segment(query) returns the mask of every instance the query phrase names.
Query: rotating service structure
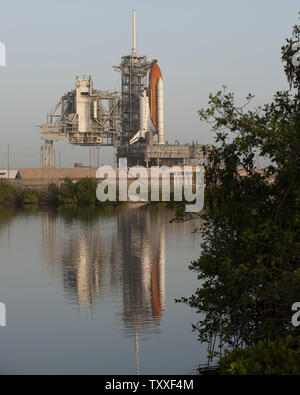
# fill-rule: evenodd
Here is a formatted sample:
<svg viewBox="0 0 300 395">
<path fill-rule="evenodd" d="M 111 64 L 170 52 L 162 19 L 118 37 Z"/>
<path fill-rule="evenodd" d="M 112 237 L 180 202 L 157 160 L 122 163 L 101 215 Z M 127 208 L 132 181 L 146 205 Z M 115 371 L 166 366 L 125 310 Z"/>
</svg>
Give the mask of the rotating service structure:
<svg viewBox="0 0 300 395">
<path fill-rule="evenodd" d="M 76 82 L 75 89 L 65 94 L 47 115 L 47 123 L 41 126 L 42 130 L 42 139 L 58 141 L 66 138 L 70 144 L 85 146 L 96 146 L 100 145 L 109 146 L 115 146 L 121 132 L 121 95 L 117 92 L 102 91 L 93 89 L 93 81 L 91 77 L 87 78 L 82 78 L 76 77 Z"/>
<path fill-rule="evenodd" d="M 116 150 L 116 161 L 121 158 L 127 158 L 130 166 L 138 164 L 147 166 L 198 163 L 202 163 L 205 159 L 199 144 L 171 145 L 165 143 L 164 110 L 164 87 L 162 73 L 156 58 L 148 62 L 146 55 L 138 55 L 136 48 L 136 14 L 133 10 L 133 43 L 131 53 L 121 58 L 121 65 L 112 67 L 121 74 L 121 91 L 94 90 L 92 77 L 84 78 L 76 77 L 75 89 L 63 95 L 54 107 L 47 115 L 47 122 L 41 126 L 41 137 L 45 142 L 45 147 L 42 147 L 42 155 L 41 166 L 50 167 L 55 167 L 55 153 L 53 145 L 54 141 L 67 140 L 71 145 L 88 146 L 113 146 Z"/>
</svg>

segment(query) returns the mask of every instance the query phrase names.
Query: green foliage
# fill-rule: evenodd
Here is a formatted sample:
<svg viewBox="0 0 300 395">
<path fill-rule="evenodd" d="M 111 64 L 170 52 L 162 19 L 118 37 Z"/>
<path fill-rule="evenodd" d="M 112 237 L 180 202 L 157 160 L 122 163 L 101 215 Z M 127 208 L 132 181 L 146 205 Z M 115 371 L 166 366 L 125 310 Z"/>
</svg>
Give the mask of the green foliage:
<svg viewBox="0 0 300 395">
<path fill-rule="evenodd" d="M 204 283 L 190 299 L 183 299 L 200 312 L 206 313 L 206 318 L 195 326 L 201 341 L 208 341 L 212 334 L 219 334 L 222 341 L 236 348 L 242 344 L 250 345 L 266 338 L 272 339 L 290 332 L 291 305 L 300 298 L 299 259 L 300 245 L 299 241 L 300 225 L 299 203 L 300 199 L 299 155 L 300 149 L 300 95 L 292 96 L 286 92 L 277 93 L 272 104 L 267 105 L 255 112 L 245 112 L 234 105 L 234 96 L 224 91 L 210 97 L 210 109 L 199 112 L 202 119 L 215 122 L 213 128 L 216 132 L 216 146 L 209 152 L 209 164 L 206 169 L 206 212 L 202 217 L 201 235 L 203 240 L 201 257 L 190 265 Z M 255 162 L 255 151 L 258 147 L 262 156 L 269 156 L 270 165 L 262 171 L 258 171 Z"/>
<path fill-rule="evenodd" d="M 95 204 L 96 200 L 96 198 L 97 180 L 93 178 L 87 178 L 80 180 L 76 185 L 76 191 L 78 202 L 82 204 Z"/>
<path fill-rule="evenodd" d="M 259 341 L 271 341 L 295 332 L 291 324 L 291 306 L 300 299 L 300 172 L 300 93 L 292 94 L 288 92 L 277 92 L 272 103 L 256 109 L 246 111 L 245 107 L 254 97 L 249 95 L 245 106 L 236 106 L 233 93 L 227 93 L 225 88 L 214 95 L 210 95 L 209 108 L 200 110 L 200 119 L 212 123 L 212 130 L 215 134 L 215 146 L 207 151 L 209 162 L 206 168 L 206 202 L 200 230 L 202 241 L 202 255 L 190 265 L 190 269 L 196 272 L 201 283 L 200 288 L 189 298 L 181 299 L 206 317 L 193 326 L 202 342 L 209 342 L 212 336 L 218 335 L 221 345 L 227 344 L 233 349 L 240 347 L 256 345 Z M 265 160 L 266 164 L 264 170 L 258 170 L 255 158 L 256 149 Z"/>
<path fill-rule="evenodd" d="M 23 206 L 28 205 L 38 205 L 40 196 L 40 192 L 36 190 L 30 189 L 25 189 L 27 190 L 23 190 L 21 196 L 21 203 Z"/>
<path fill-rule="evenodd" d="M 220 360 L 219 365 L 220 369 L 219 374 L 224 375 L 300 375 L 300 337 L 294 338 L 288 335 L 288 337 L 278 339 L 274 341 L 264 342 L 260 341 L 257 345 L 243 349 L 239 349 L 233 352 L 225 351 L 225 356 Z"/>
<path fill-rule="evenodd" d="M 41 191 L 39 200 L 40 204 L 43 204 L 55 206 L 58 205 L 59 201 L 58 200 L 58 194 L 59 190 L 58 186 L 53 183 L 48 185 L 46 190 L 44 189 Z"/>
<path fill-rule="evenodd" d="M 70 178 L 66 178 L 64 182 L 60 187 L 57 196 L 59 202 L 64 205 L 88 205 L 95 204 L 96 198 L 97 180 L 92 178 L 87 178 L 83 179 L 74 184 Z"/>
<path fill-rule="evenodd" d="M 13 202 L 20 206 L 29 205 L 33 205 L 50 204 L 55 206 L 60 204 L 66 206 L 83 206 L 96 205 L 103 206 L 112 205 L 113 207 L 121 205 L 123 203 L 115 202 L 107 202 L 107 204 L 100 204 L 97 199 L 96 195 L 97 185 L 97 180 L 93 178 L 86 178 L 74 183 L 70 178 L 66 178 L 61 186 L 59 187 L 54 184 L 49 184 L 46 190 L 38 191 L 39 190 L 18 188 L 0 180 L 0 204 L 2 203 Z"/>
<path fill-rule="evenodd" d="M 15 191 L 13 186 L 8 183 L 4 181 L 0 180 L 0 203 L 14 200 L 15 196 Z"/>
<path fill-rule="evenodd" d="M 58 204 L 58 195 L 59 189 L 54 183 L 48 185 L 46 195 L 46 202 L 54 205 Z"/>
<path fill-rule="evenodd" d="M 74 184 L 70 178 L 65 178 L 64 183 L 60 186 L 59 191 L 57 197 L 60 203 L 64 205 L 76 205 L 78 201 L 77 197 L 76 188 L 76 184 Z"/>
</svg>

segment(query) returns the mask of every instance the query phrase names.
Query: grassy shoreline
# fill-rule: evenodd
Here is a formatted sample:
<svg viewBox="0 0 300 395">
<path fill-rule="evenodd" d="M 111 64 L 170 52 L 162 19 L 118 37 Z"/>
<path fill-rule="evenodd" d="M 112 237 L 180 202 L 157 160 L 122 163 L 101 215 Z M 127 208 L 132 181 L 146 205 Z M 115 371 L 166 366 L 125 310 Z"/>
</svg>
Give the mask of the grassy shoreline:
<svg viewBox="0 0 300 395">
<path fill-rule="evenodd" d="M 67 178 L 59 187 L 54 184 L 49 184 L 47 188 L 43 190 L 32 188 L 27 188 L 15 186 L 4 180 L 0 180 L 0 207 L 22 208 L 28 206 L 46 207 L 47 208 L 63 206 L 67 207 L 71 206 L 78 207 L 92 206 L 103 207 L 117 207 L 129 204 L 136 205 L 144 204 L 147 205 L 164 205 L 167 207 L 177 207 L 183 205 L 185 202 L 174 202 L 174 193 L 171 189 L 170 196 L 170 202 L 163 201 L 161 197 L 159 201 L 154 202 L 150 200 L 143 202 L 140 201 L 136 202 L 131 201 L 123 202 L 119 200 L 117 191 L 116 201 L 110 201 L 100 202 L 96 196 L 96 192 L 98 184 L 96 179 L 92 178 L 85 178 L 75 183 L 71 179 Z"/>
</svg>

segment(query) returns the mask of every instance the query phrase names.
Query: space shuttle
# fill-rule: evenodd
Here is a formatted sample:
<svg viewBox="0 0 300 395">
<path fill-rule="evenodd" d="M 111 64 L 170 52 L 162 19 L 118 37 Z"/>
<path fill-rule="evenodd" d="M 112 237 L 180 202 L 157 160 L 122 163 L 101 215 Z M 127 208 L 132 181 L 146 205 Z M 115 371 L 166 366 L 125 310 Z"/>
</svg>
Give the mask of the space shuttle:
<svg viewBox="0 0 300 395">
<path fill-rule="evenodd" d="M 156 60 L 151 67 L 149 78 L 149 86 L 144 90 L 139 99 L 140 117 L 140 129 L 130 141 L 130 145 L 136 142 L 141 138 L 145 138 L 147 132 L 151 131 L 155 134 L 158 134 L 158 144 L 164 144 L 164 90 L 161 71 Z"/>
</svg>

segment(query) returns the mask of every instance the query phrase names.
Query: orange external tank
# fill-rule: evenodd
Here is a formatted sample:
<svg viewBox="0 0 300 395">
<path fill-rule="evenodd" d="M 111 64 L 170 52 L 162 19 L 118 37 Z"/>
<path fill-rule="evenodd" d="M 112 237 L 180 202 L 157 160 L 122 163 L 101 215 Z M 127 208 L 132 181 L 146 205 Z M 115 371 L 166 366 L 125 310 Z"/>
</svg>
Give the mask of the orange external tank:
<svg viewBox="0 0 300 395">
<path fill-rule="evenodd" d="M 158 131 L 158 81 L 162 78 L 162 74 L 160 69 L 157 63 L 154 63 L 151 68 L 149 76 L 149 86 L 150 116 L 155 127 Z"/>
</svg>

